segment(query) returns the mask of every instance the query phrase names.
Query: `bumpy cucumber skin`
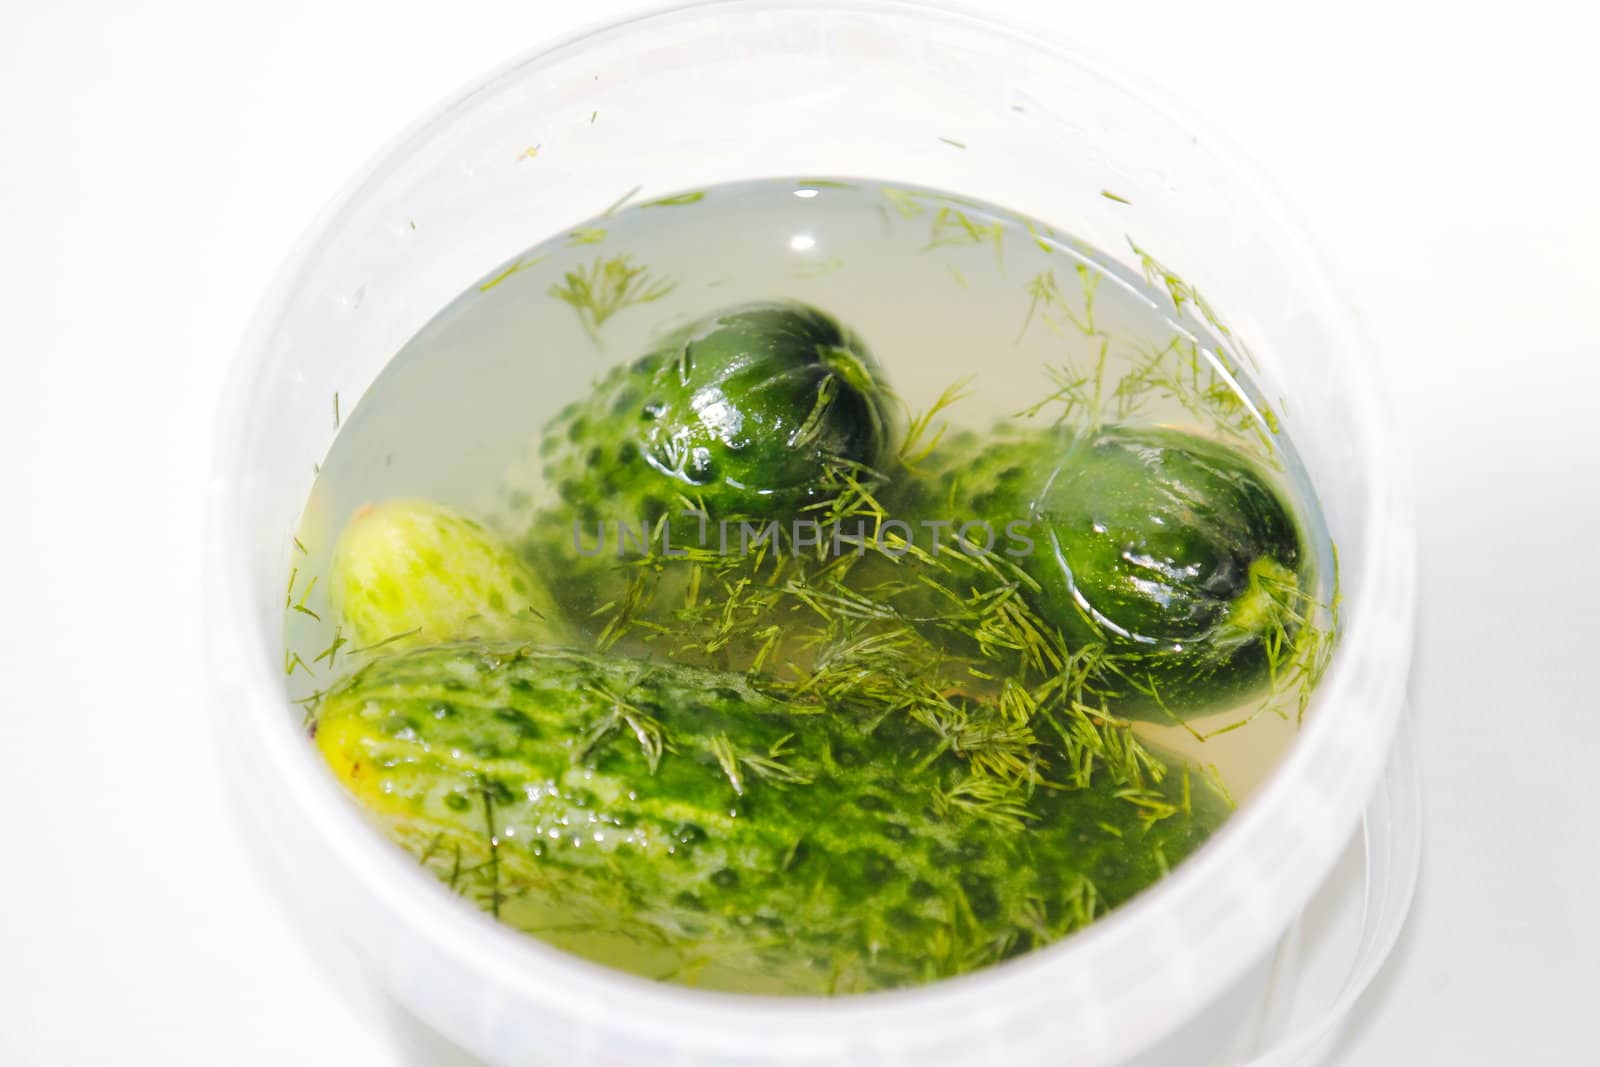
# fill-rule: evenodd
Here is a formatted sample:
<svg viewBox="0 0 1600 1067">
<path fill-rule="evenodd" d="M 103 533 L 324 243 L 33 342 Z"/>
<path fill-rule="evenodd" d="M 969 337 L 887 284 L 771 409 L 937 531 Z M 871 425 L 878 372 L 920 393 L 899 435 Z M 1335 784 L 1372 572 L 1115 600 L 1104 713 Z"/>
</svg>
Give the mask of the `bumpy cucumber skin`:
<svg viewBox="0 0 1600 1067">
<path fill-rule="evenodd" d="M 835 709 L 791 704 L 755 689 L 743 675 L 504 642 L 456 644 L 412 651 L 372 662 L 325 698 L 315 721 L 315 741 L 341 780 L 394 837 L 455 888 L 496 912 L 525 894 L 600 932 L 620 931 L 808 992 L 835 992 L 901 986 L 969 970 L 1056 939 L 1132 897 L 1196 848 L 1226 815 L 1226 803 L 1174 758 L 1160 789 L 1181 810 L 1151 823 L 1107 781 L 1080 790 L 1037 789 L 1021 829 L 937 798 L 962 778 L 960 759 L 929 753 L 930 735 L 891 718 L 868 726 Z"/>
<path fill-rule="evenodd" d="M 1108 659 L 1095 687 L 1117 713 L 1160 721 L 1193 716 L 1237 703 L 1261 691 L 1271 679 L 1271 642 L 1294 637 L 1314 578 L 1309 550 L 1292 508 L 1264 471 L 1249 456 L 1224 444 L 1176 429 L 1111 427 L 1092 430 L 998 431 L 986 445 L 967 433 L 946 444 L 906 503 L 912 510 L 952 509 L 999 526 L 1024 518 L 1034 545 L 1016 561 L 1041 587 L 1031 598 L 1042 617 L 1061 630 L 1070 648 L 1103 643 Z"/>
<path fill-rule="evenodd" d="M 447 507 L 421 500 L 397 499 L 364 508 L 351 517 L 335 545 L 330 576 L 330 596 L 343 635 L 356 647 L 390 641 L 417 646 L 465 636 L 520 636 L 559 640 L 562 635 L 559 612 L 540 578 L 519 557 L 479 523 Z"/>
<path fill-rule="evenodd" d="M 693 504 L 715 518 L 742 516 L 782 518 L 838 494 L 841 471 L 877 467 L 885 456 L 892 436 L 891 405 L 876 364 L 863 343 L 827 314 L 799 303 L 755 303 L 717 313 L 676 334 L 634 364 L 617 367 L 600 382 L 591 398 L 568 407 L 548 426 L 540 443 L 544 475 L 580 517 L 646 522 Z"/>
</svg>

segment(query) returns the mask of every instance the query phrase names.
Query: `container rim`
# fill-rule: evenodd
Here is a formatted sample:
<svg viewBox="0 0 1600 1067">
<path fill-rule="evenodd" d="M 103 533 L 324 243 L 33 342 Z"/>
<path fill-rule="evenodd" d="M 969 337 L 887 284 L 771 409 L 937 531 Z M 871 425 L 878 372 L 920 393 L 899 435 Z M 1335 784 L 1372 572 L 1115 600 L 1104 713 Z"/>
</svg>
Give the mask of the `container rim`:
<svg viewBox="0 0 1600 1067">
<path fill-rule="evenodd" d="M 1054 1032 L 1073 1034 L 1108 1059 L 1130 1054 L 1199 1011 L 1214 992 L 1239 977 L 1286 927 L 1328 872 L 1378 779 L 1401 708 L 1415 607 L 1411 495 L 1373 351 L 1312 240 L 1265 178 L 1225 138 L 1099 56 L 946 0 L 696 0 L 661 6 L 573 33 L 500 66 L 437 107 L 381 149 L 303 235 L 263 300 L 235 359 L 220 403 L 214 452 L 207 587 L 211 661 L 220 714 L 245 717 L 248 734 L 283 789 L 274 802 L 292 807 L 341 858 L 364 891 L 455 964 L 496 984 L 512 1002 L 604 1025 L 641 1041 L 716 1050 L 931 1047 L 975 1025 L 998 1028 L 1044 1023 Z M 711 17 L 722 21 L 774 11 L 888 14 L 937 22 L 1006 41 L 1084 71 L 1166 120 L 1199 134 L 1204 150 L 1251 194 L 1263 227 L 1337 333 L 1335 347 L 1359 399 L 1354 437 L 1364 441 L 1365 522 L 1356 567 L 1341 575 L 1346 588 L 1360 591 L 1362 615 L 1346 630 L 1300 736 L 1256 797 L 1164 881 L 1076 935 L 1011 961 L 923 987 L 839 998 L 772 998 L 711 992 L 648 982 L 575 958 L 502 926 L 455 900 L 370 829 L 295 729 L 269 656 L 278 638 L 259 623 L 262 604 L 250 581 L 241 479 L 260 431 L 253 401 L 269 341 L 307 270 L 369 192 L 483 96 L 539 65 L 653 26 Z"/>
</svg>

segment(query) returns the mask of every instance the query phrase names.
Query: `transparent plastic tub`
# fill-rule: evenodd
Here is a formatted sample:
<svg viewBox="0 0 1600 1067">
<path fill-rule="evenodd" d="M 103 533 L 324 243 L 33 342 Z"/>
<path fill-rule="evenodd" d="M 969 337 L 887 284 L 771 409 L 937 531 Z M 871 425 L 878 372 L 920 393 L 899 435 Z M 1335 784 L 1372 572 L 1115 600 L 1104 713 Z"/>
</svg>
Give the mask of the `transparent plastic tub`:
<svg viewBox="0 0 1600 1067">
<path fill-rule="evenodd" d="M 312 942 L 354 984 L 380 992 L 451 1043 L 492 1064 L 1116 1064 L 1142 1067 L 1314 1063 L 1395 939 L 1415 875 L 1415 795 L 1405 751 L 1395 749 L 1413 628 L 1413 536 L 1408 492 L 1370 348 L 1305 234 L 1235 152 L 1095 59 L 965 12 L 899 2 L 772 3 L 703 3 L 638 17 L 555 43 L 486 77 L 390 144 L 314 226 L 264 302 L 230 379 L 219 422 L 209 563 L 210 663 L 222 753 L 255 846 Z M 282 599 L 295 523 L 330 437 L 329 397 L 357 398 L 417 328 L 486 269 L 640 188 L 641 197 L 736 179 L 807 174 L 848 175 L 912 182 L 981 198 L 1045 220 L 1109 252 L 1137 244 L 1184 277 L 1254 358 L 1254 379 L 1282 405 L 1340 551 L 1343 639 L 1297 740 L 1258 794 L 1173 875 L 1086 931 L 1012 962 L 915 990 L 831 999 L 744 997 L 652 984 L 568 956 L 470 909 L 372 831 L 321 764 L 283 690 Z M 1319 959 L 1318 910 L 1346 916 L 1333 957 Z"/>
</svg>

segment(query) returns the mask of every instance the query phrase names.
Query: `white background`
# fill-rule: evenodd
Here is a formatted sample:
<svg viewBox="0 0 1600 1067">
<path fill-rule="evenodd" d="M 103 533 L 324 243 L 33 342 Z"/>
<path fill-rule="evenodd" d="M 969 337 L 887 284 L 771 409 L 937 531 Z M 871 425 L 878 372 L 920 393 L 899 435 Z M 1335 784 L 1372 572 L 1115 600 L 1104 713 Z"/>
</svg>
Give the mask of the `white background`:
<svg viewBox="0 0 1600 1067">
<path fill-rule="evenodd" d="M 248 867 L 215 778 L 201 679 L 197 571 L 214 397 L 250 309 L 295 237 L 348 176 L 395 130 L 481 70 L 578 24 L 634 7 L 634 3 L 440 2 L 24 4 L 8 0 L 0 12 L 0 823 L 0 1064 L 389 1064 L 397 1061 L 389 1035 L 352 1011 L 310 961 Z M 1314 7 L 1277 0 L 1040 3 L 1018 13 L 1122 60 L 1247 146 L 1319 235 L 1387 361 L 1419 477 L 1424 611 L 1414 686 L 1428 806 L 1423 884 L 1413 923 L 1339 1058 L 1340 1065 L 1600 1064 L 1600 960 L 1596 641 L 1600 599 L 1600 283 L 1600 77 L 1582 5 L 1554 0 L 1487 5 L 1351 0 Z"/>
</svg>

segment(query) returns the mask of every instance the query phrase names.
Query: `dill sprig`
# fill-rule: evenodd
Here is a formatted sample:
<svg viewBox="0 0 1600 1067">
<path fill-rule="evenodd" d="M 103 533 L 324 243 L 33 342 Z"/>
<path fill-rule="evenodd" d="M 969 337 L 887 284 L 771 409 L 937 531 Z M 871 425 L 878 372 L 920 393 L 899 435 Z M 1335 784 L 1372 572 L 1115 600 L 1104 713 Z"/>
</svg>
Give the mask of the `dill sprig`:
<svg viewBox="0 0 1600 1067">
<path fill-rule="evenodd" d="M 595 646 L 749 673 L 753 682 L 796 707 L 850 716 L 868 731 L 892 720 L 924 739 L 918 760 L 956 759 L 961 773 L 946 781 L 943 805 L 984 807 L 998 825 L 1015 826 L 1036 791 L 1109 786 L 1148 823 L 1183 809 L 1160 786 L 1169 769 L 1140 739 L 1140 726 L 1108 711 L 1108 702 L 1134 692 L 1161 698 L 1137 658 L 1093 642 L 1070 642 L 1033 607 L 1041 589 L 1017 562 L 1000 553 L 931 552 L 886 523 L 898 513 L 924 514 L 942 502 L 953 507 L 986 486 L 965 470 L 963 447 L 950 447 L 942 415 L 971 390 L 967 380 L 955 382 L 921 413 L 905 410 L 903 441 L 881 471 L 843 462 L 825 472 L 832 491 L 802 512 L 823 525 L 822 545 L 798 554 L 782 539 L 731 555 L 715 544 L 685 547 L 675 535 L 672 558 L 650 551 L 624 560 L 598 561 L 602 604 L 593 611 Z M 1113 376 L 1113 342 L 1094 326 L 1092 297 L 1099 275 L 1086 265 L 1078 273 L 1085 299 L 1055 306 L 1059 292 L 1047 295 L 1059 329 L 1096 340 L 1089 365 L 1051 368 L 1054 392 L 1025 415 L 1055 404 L 1076 419 L 1111 419 L 1138 397 Z M 1298 602 L 1298 583 L 1265 577 L 1262 593 L 1282 602 L 1282 628 L 1271 637 L 1274 701 L 1306 699 L 1331 650 L 1331 631 L 1312 622 L 1319 609 Z M 1138 387 L 1153 391 L 1169 380 L 1203 404 L 1210 382 L 1202 353 L 1181 337 L 1135 365 Z M 756 777 L 785 781 L 783 755 L 737 752 L 725 745 L 709 751 L 737 792 L 749 789 Z"/>
<path fill-rule="evenodd" d="M 1052 254 L 1060 250 L 1060 236 L 1050 227 L 1031 219 L 1023 219 L 1023 225 L 1025 230 L 1033 240 L 1035 245 L 1039 250 L 1048 254 Z"/>
<path fill-rule="evenodd" d="M 787 734 L 773 743 L 765 754 L 751 753 L 740 756 L 742 764 L 759 777 L 769 782 L 780 785 L 788 784 L 803 785 L 810 784 L 812 778 L 782 762 L 789 753 L 788 744 L 793 738 L 794 734 Z"/>
<path fill-rule="evenodd" d="M 742 797 L 745 791 L 743 775 L 739 758 L 732 745 L 731 741 L 725 733 L 718 733 L 711 738 L 709 745 L 711 751 L 729 782 L 736 796 Z"/>
<path fill-rule="evenodd" d="M 642 208 L 649 208 L 692 205 L 701 201 L 706 195 L 705 190 L 697 190 L 651 200 L 639 205 Z"/>
<path fill-rule="evenodd" d="M 992 210 L 989 206 L 962 196 L 920 189 L 889 186 L 880 186 L 879 191 L 886 201 L 905 219 L 917 218 L 942 205 L 950 205 L 983 211 Z"/>
<path fill-rule="evenodd" d="M 1034 321 L 1042 320 L 1055 332 L 1101 339 L 1091 366 L 1081 365 L 1081 357 L 1047 369 L 1055 389 L 1017 415 L 1034 418 L 1047 408 L 1057 407 L 1057 422 L 1080 418 L 1092 425 L 1114 420 L 1125 421 L 1144 413 L 1152 403 L 1163 399 L 1177 403 L 1200 423 L 1254 449 L 1260 457 L 1278 466 L 1273 436 L 1278 432 L 1278 418 L 1269 406 L 1246 393 L 1234 364 L 1222 349 L 1202 345 L 1194 336 L 1177 332 L 1161 347 L 1132 346 L 1116 353 L 1117 362 L 1125 367 L 1112 386 L 1106 376 L 1112 357 L 1112 340 L 1099 329 L 1095 316 L 1095 295 L 1103 274 L 1086 264 L 1076 264 L 1082 307 L 1070 300 L 1052 268 L 1035 275 L 1026 286 L 1030 304 L 1016 339 L 1020 342 Z M 1201 306 L 1199 296 L 1173 275 L 1168 287 L 1178 293 L 1173 299 Z M 1158 278 L 1168 277 L 1153 267 L 1149 270 Z"/>
<path fill-rule="evenodd" d="M 1061 333 L 1069 326 L 1086 336 L 1094 336 L 1099 333 L 1095 320 L 1095 295 L 1103 273 L 1079 262 L 1075 267 L 1083 304 L 1082 311 L 1075 310 L 1063 293 L 1053 268 L 1043 271 L 1030 280 L 1027 289 L 1030 299 L 1029 308 L 1017 337 L 1019 342 L 1035 318 L 1042 311 L 1042 318 L 1055 332 Z"/>
<path fill-rule="evenodd" d="M 991 242 L 994 246 L 997 263 L 1003 263 L 1004 222 L 996 220 L 980 223 L 960 208 L 947 204 L 939 207 L 935 213 L 931 225 L 929 240 L 923 247 L 924 252 L 940 247 L 977 245 Z"/>
<path fill-rule="evenodd" d="M 880 191 L 889 204 L 905 219 L 915 218 L 925 213 L 927 207 L 924 202 L 929 195 L 917 191 L 884 186 Z"/>
<path fill-rule="evenodd" d="M 1167 294 L 1176 312 L 1190 310 L 1217 332 L 1217 344 L 1203 345 L 1194 335 L 1180 329 L 1161 347 L 1119 346 L 1114 359 L 1127 365 L 1107 394 L 1106 372 L 1111 341 L 1097 325 L 1094 300 L 1103 273 L 1086 263 L 1075 263 L 1082 306 L 1070 298 L 1053 268 L 1039 272 L 1027 283 L 1028 307 L 1016 339 L 1019 343 L 1036 320 L 1042 320 L 1056 333 L 1103 339 L 1092 368 L 1071 359 L 1060 369 L 1051 368 L 1056 390 L 1018 414 L 1029 418 L 1059 403 L 1058 421 L 1083 416 L 1093 423 L 1134 418 L 1159 399 L 1174 401 L 1199 422 L 1249 446 L 1272 465 L 1280 466 L 1273 437 L 1280 432 L 1279 418 L 1272 406 L 1245 389 L 1232 353 L 1238 352 L 1248 362 L 1255 363 L 1244 343 L 1226 327 L 1202 293 L 1130 240 L 1147 284 Z M 1041 249 L 1052 252 L 1055 247 L 1038 226 L 1030 222 L 1026 227 Z"/>
<path fill-rule="evenodd" d="M 314 576 L 302 591 L 297 601 L 293 599 L 293 590 L 298 573 L 298 568 L 291 570 L 288 593 L 286 597 L 286 605 L 295 612 L 309 616 L 314 620 L 320 622 L 321 616 L 306 605 L 306 601 L 316 586 L 318 577 Z"/>
<path fill-rule="evenodd" d="M 1099 647 L 1074 649 L 1029 604 L 1037 585 L 1008 557 L 946 550 L 936 554 L 883 525 L 893 513 L 878 491 L 910 475 L 897 458 L 887 475 L 847 468 L 837 475 L 849 489 L 816 513 L 829 523 L 864 531 L 854 551 L 795 554 L 763 546 L 753 556 L 721 555 L 716 546 L 684 549 L 685 558 L 643 557 L 612 565 L 616 593 L 597 610 L 599 647 L 656 647 L 673 659 L 766 674 L 765 686 L 797 707 L 813 706 L 855 716 L 867 729 L 889 717 L 911 725 L 928 738 L 927 761 L 948 753 L 961 761 L 966 777 L 949 787 L 942 803 L 980 810 L 999 824 L 1014 825 L 1035 789 L 1080 787 L 1100 777 L 1129 790 L 1129 802 L 1142 804 L 1164 768 L 1139 741 L 1130 723 L 1084 703 L 1089 683 L 1104 662 Z M 717 746 L 711 752 L 738 793 L 756 776 L 785 781 L 782 753 L 748 754 Z M 965 394 L 965 381 L 952 384 L 927 412 L 909 417 L 906 459 L 915 461 L 935 454 L 937 416 Z"/>
<path fill-rule="evenodd" d="M 1128 241 L 1131 250 L 1138 259 L 1146 282 L 1152 286 L 1165 290 L 1177 311 L 1182 311 L 1186 305 L 1194 308 L 1215 329 L 1225 337 L 1232 333 L 1218 317 L 1200 292 L 1173 271 L 1164 266 L 1146 251 L 1138 246 L 1130 237 Z"/>
<path fill-rule="evenodd" d="M 829 256 L 820 260 L 804 262 L 791 273 L 796 279 L 809 280 L 822 277 L 840 269 L 844 266 L 843 260 L 837 256 Z"/>
<path fill-rule="evenodd" d="M 648 763 L 651 773 L 655 772 L 664 753 L 672 750 L 664 726 L 653 716 L 627 699 L 625 694 L 619 694 L 599 685 L 589 686 L 589 691 L 605 702 L 607 710 L 592 723 L 585 733 L 580 757 L 586 759 L 611 738 L 625 729 L 639 746 Z"/>
<path fill-rule="evenodd" d="M 420 633 L 422 628 L 420 625 L 409 630 L 393 634 L 367 645 L 351 649 L 347 652 L 347 656 L 354 656 L 368 654 Z"/>
<path fill-rule="evenodd" d="M 350 642 L 342 634 L 342 625 L 336 625 L 332 638 L 328 646 L 321 651 L 314 657 L 313 662 L 318 663 L 326 660 L 330 669 L 332 669 L 337 655 L 344 646 Z"/>
<path fill-rule="evenodd" d="M 935 812 L 942 816 L 959 809 L 970 815 L 985 819 L 1006 830 L 1017 831 L 1023 830 L 1031 815 L 1024 799 L 1018 797 L 1002 783 L 986 775 L 973 773 L 966 776 L 948 788 L 935 790 L 932 797 L 932 805 Z"/>
<path fill-rule="evenodd" d="M 1055 388 L 1039 401 L 1017 412 L 1017 416 L 1030 418 L 1036 416 L 1046 408 L 1058 404 L 1062 407 L 1057 417 L 1057 422 L 1065 422 L 1080 412 L 1093 415 L 1095 408 L 1090 388 L 1091 379 L 1074 371 L 1070 364 L 1059 367 L 1046 367 L 1045 373 Z"/>
<path fill-rule="evenodd" d="M 1233 368 L 1224 355 L 1188 337 L 1174 336 L 1160 349 L 1136 349 L 1136 362 L 1125 373 L 1112 393 L 1115 417 L 1127 420 L 1140 412 L 1151 399 L 1166 398 L 1175 401 L 1199 422 L 1236 440 L 1253 446 L 1260 457 L 1276 464 L 1276 449 L 1273 438 L 1277 421 L 1269 409 L 1246 396 Z"/>
<path fill-rule="evenodd" d="M 899 465 L 913 471 L 917 464 L 928 457 L 940 444 L 948 428 L 948 423 L 942 422 L 933 430 L 933 421 L 956 403 L 972 395 L 972 384 L 974 377 L 969 375 L 959 379 L 946 388 L 922 414 L 913 415 L 907 410 L 907 428 L 900 445 L 897 459 Z"/>
<path fill-rule="evenodd" d="M 485 826 L 485 838 L 488 844 L 489 852 L 487 867 L 490 873 L 489 903 L 491 914 L 498 918 L 503 900 L 500 881 L 500 837 L 495 823 L 493 798 L 490 783 L 484 782 L 480 790 L 483 807 Z"/>
<path fill-rule="evenodd" d="M 592 338 L 598 338 L 598 331 L 608 320 L 626 308 L 659 300 L 669 294 L 675 287 L 676 282 L 653 277 L 647 268 L 634 265 L 627 254 L 606 258 L 597 258 L 592 264 L 566 272 L 561 283 L 551 286 L 550 295 L 570 305 L 578 315 L 580 322 Z"/>
<path fill-rule="evenodd" d="M 642 185 L 636 185 L 610 204 L 601 214 L 601 218 L 609 218 L 624 207 L 642 189 Z"/>
<path fill-rule="evenodd" d="M 515 274 L 528 269 L 544 261 L 547 257 L 543 255 L 538 255 L 516 261 L 488 280 L 480 284 L 478 288 L 480 292 L 486 292 L 494 288 Z"/>
</svg>

